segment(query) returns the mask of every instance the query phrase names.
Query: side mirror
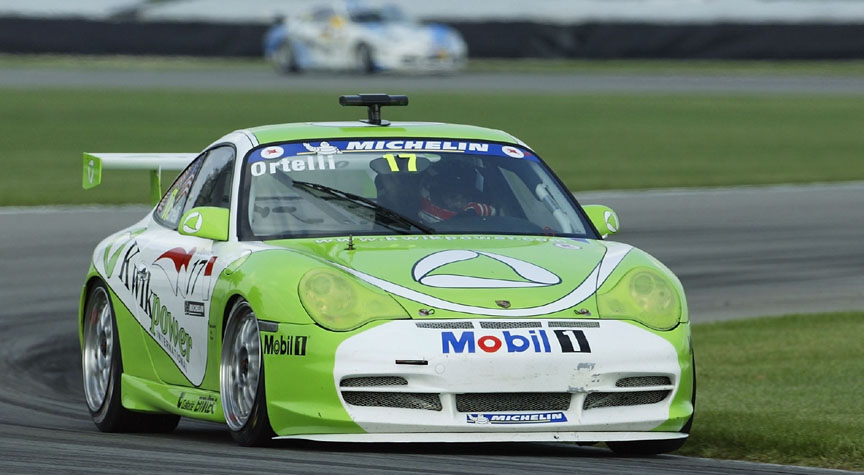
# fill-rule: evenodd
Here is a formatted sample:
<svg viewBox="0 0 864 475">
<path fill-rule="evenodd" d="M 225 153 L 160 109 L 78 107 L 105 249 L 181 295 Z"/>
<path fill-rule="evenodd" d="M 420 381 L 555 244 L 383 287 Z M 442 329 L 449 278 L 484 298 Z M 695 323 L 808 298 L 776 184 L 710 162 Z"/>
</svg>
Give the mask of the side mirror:
<svg viewBox="0 0 864 475">
<path fill-rule="evenodd" d="M 592 223 L 599 232 L 603 238 L 616 233 L 620 230 L 620 223 L 617 214 L 609 207 L 601 205 L 584 205 L 583 208 Z"/>
<path fill-rule="evenodd" d="M 219 241 L 227 241 L 230 218 L 228 209 L 216 207 L 196 207 L 189 210 L 182 216 L 178 228 L 178 232 L 182 235 L 194 236 Z"/>
</svg>

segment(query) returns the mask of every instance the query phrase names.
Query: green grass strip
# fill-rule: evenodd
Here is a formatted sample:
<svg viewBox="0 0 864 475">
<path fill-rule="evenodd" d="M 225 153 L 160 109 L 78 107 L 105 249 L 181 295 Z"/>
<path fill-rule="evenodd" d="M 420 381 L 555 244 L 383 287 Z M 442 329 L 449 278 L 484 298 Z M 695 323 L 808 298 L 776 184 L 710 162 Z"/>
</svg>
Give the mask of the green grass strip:
<svg viewBox="0 0 864 475">
<path fill-rule="evenodd" d="M 798 61 L 744 60 L 693 60 L 637 59 L 603 60 L 527 58 L 523 59 L 495 59 L 471 58 L 465 70 L 474 72 L 563 73 L 642 74 L 679 74 L 755 76 L 764 75 L 811 75 L 852 77 L 864 75 L 864 60 L 820 60 Z M 137 69 L 158 70 L 241 69 L 272 70 L 272 66 L 262 58 L 222 58 L 171 56 L 41 55 L 0 54 L 0 68 L 18 67 L 88 69 Z"/>
<path fill-rule="evenodd" d="M 852 77 L 864 75 L 864 61 L 858 60 L 773 61 L 767 60 L 691 60 L 642 59 L 604 60 L 556 59 L 530 59 L 472 59 L 468 64 L 468 70 L 475 72 L 526 72 L 530 73 L 631 74 L 661 75 L 670 74 L 686 74 L 716 76 L 759 76 L 770 75 L 774 76 L 795 75 Z"/>
<path fill-rule="evenodd" d="M 385 109 L 385 119 L 463 123 L 507 130 L 533 146 L 573 190 L 664 188 L 864 180 L 861 152 L 864 148 L 864 97 L 777 96 L 673 96 L 461 93 L 412 93 L 410 107 Z M 0 177 L 0 205 L 30 205 L 64 203 L 123 203 L 147 201 L 146 175 L 109 172 L 102 186 L 89 193 L 81 189 L 81 152 L 197 152 L 229 131 L 256 125 L 288 122 L 360 119 L 363 111 L 339 107 L 335 93 L 301 93 L 80 90 L 0 90 L 0 154 L 4 170 Z"/>
<path fill-rule="evenodd" d="M 864 331 L 864 313 L 837 313 L 817 315 L 797 315 L 694 325 L 693 336 L 697 368 L 697 411 L 690 440 L 678 453 L 684 455 L 855 470 L 864 470 L 864 345 L 860 342 Z"/>
</svg>

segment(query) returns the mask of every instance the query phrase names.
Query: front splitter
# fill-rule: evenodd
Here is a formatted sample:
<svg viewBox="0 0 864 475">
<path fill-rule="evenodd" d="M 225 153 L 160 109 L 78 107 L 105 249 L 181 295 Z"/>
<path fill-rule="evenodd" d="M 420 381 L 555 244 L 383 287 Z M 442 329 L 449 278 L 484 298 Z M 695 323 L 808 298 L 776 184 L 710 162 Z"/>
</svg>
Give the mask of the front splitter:
<svg viewBox="0 0 864 475">
<path fill-rule="evenodd" d="M 377 433 L 355 434 L 310 434 L 274 437 L 274 439 L 297 439 L 327 442 L 397 443 L 477 443 L 500 442 L 591 442 L 665 440 L 688 438 L 688 434 L 679 432 L 598 432 L 530 432 L 508 433 L 433 433 Z"/>
</svg>

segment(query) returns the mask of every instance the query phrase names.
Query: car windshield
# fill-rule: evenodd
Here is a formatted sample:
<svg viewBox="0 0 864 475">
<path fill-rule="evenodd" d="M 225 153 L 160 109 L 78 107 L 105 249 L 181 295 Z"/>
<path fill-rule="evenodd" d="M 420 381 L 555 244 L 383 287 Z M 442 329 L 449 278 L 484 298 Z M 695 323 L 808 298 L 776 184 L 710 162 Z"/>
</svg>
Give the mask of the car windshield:
<svg viewBox="0 0 864 475">
<path fill-rule="evenodd" d="M 377 9 L 365 8 L 360 8 L 349 11 L 350 17 L 352 21 L 360 23 L 395 23 L 408 21 L 405 15 L 396 5 L 389 5 Z"/>
<path fill-rule="evenodd" d="M 262 240 L 304 237 L 389 234 L 490 234 L 595 237 L 578 210 L 573 198 L 534 153 L 523 147 L 492 142 L 412 138 L 408 139 L 360 139 L 271 144 L 252 150 L 245 159 L 238 227 L 243 240 Z"/>
</svg>

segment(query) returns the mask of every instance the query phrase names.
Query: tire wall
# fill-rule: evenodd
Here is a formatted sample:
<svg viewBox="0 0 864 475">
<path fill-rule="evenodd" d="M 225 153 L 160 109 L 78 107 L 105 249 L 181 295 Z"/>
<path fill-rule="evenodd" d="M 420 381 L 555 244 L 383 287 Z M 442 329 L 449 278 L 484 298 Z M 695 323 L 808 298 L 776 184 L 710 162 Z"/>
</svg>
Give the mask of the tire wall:
<svg viewBox="0 0 864 475">
<path fill-rule="evenodd" d="M 467 41 L 471 58 L 563 58 L 586 59 L 653 58 L 691 59 L 864 59 L 864 24 L 809 23 L 709 24 L 593 23 L 569 25 L 557 25 L 529 22 L 449 22 Z M 262 55 L 262 39 L 269 25 L 256 23 L 236 23 L 104 21 L 77 19 L 0 18 L 0 53 L 33 54 L 146 55 L 224 57 L 258 57 Z"/>
</svg>

